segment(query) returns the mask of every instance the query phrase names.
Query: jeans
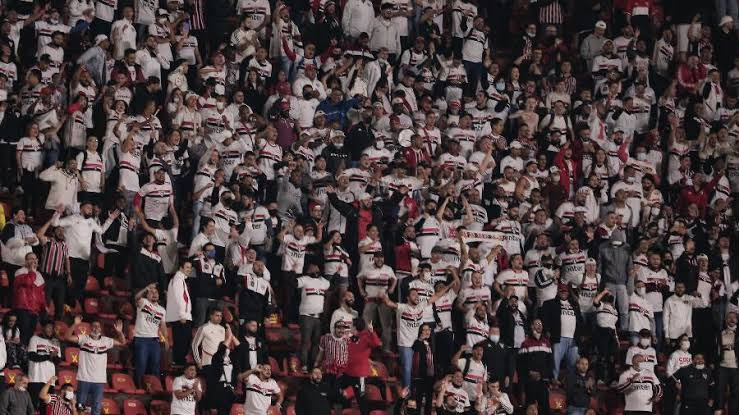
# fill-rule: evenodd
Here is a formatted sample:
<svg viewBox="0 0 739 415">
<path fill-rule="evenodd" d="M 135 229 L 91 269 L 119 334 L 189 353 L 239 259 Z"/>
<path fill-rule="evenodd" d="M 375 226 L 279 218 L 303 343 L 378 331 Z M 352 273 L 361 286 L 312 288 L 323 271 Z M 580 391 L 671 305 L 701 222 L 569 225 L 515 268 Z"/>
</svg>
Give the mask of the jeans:
<svg viewBox="0 0 739 415">
<path fill-rule="evenodd" d="M 574 368 L 578 355 L 578 348 L 573 338 L 561 337 L 559 342 L 553 345 L 554 369 L 553 375 L 554 379 L 558 379 L 559 375 L 561 362 L 563 358 L 567 357 L 567 365 L 569 369 Z"/>
<path fill-rule="evenodd" d="M 91 407 L 91 415 L 100 415 L 102 406 L 104 383 L 97 383 L 81 381 L 78 381 L 77 392 L 77 402 L 86 406 Z"/>
<path fill-rule="evenodd" d="M 161 351 L 159 337 L 153 338 L 134 337 L 134 344 L 135 377 L 138 385 L 141 386 L 143 375 L 148 374 L 159 376 Z"/>
<path fill-rule="evenodd" d="M 412 347 L 407 347 L 399 346 L 398 349 L 399 356 L 401 367 L 401 382 L 404 387 L 410 387 L 411 382 L 413 351 Z"/>
<path fill-rule="evenodd" d="M 293 63 L 291 59 L 289 57 L 282 55 L 284 56 L 280 56 L 280 60 L 281 68 L 279 69 L 283 70 L 290 81 L 293 79 L 291 71 Z"/>
<path fill-rule="evenodd" d="M 619 325 L 621 331 L 626 331 L 628 327 L 629 298 L 629 296 L 626 285 L 620 284 L 606 283 L 606 288 L 614 295 L 619 316 Z"/>
</svg>

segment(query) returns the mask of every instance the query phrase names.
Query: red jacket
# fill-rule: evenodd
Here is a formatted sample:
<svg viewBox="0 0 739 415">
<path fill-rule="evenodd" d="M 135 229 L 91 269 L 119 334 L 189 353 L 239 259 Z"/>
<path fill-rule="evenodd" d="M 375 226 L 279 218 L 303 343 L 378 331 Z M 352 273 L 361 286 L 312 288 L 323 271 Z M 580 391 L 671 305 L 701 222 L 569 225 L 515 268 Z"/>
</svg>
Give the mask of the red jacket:
<svg viewBox="0 0 739 415">
<path fill-rule="evenodd" d="M 573 157 L 570 161 L 572 166 L 572 172 L 569 171 L 569 165 L 565 162 L 564 155 L 565 148 L 563 147 L 555 157 L 554 164 L 560 169 L 560 176 L 559 183 L 567 195 L 570 191 L 570 173 L 574 181 L 573 185 L 578 182 L 579 174 L 580 171 L 578 162 L 574 158 L 574 148 L 573 151 Z"/>
<path fill-rule="evenodd" d="M 707 207 L 711 193 L 721 177 L 717 175 L 711 182 L 706 183 L 698 190 L 695 189 L 693 185 L 683 187 L 678 203 L 679 212 L 684 215 L 687 214 L 687 209 L 690 204 L 695 203 L 699 209 L 700 215 L 704 216 L 706 207 Z"/>
<path fill-rule="evenodd" d="M 653 10 L 653 0 L 626 0 L 626 4 L 624 8 L 624 12 L 629 15 L 632 15 L 635 7 L 646 8 L 647 10 L 646 16 L 651 15 Z"/>
<path fill-rule="evenodd" d="M 45 292 L 45 285 L 39 271 L 31 272 L 26 267 L 19 269 L 16 273 L 12 288 L 13 295 L 12 302 L 13 309 L 26 310 L 39 315 L 46 307 Z M 41 280 L 41 285 L 36 285 L 37 277 Z"/>
<path fill-rule="evenodd" d="M 374 331 L 366 330 L 357 333 L 357 336 L 350 338 L 348 345 L 348 362 L 344 374 L 355 377 L 366 377 L 370 376 L 370 356 L 372 349 L 379 347 L 382 343 L 380 339 Z"/>
</svg>

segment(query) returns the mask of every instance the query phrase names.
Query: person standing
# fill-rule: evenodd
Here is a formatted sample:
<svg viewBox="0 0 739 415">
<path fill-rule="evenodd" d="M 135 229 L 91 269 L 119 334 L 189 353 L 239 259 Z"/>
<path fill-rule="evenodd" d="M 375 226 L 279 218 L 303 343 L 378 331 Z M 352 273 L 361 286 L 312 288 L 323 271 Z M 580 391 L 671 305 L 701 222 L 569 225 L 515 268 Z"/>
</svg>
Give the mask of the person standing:
<svg viewBox="0 0 739 415">
<path fill-rule="evenodd" d="M 209 311 L 209 321 L 199 327 L 196 332 L 193 339 L 192 346 L 193 359 L 200 370 L 210 364 L 213 356 L 218 350 L 219 345 L 231 337 L 230 327 L 222 325 L 222 310 L 214 308 Z"/>
<path fill-rule="evenodd" d="M 674 381 L 680 397 L 680 414 L 687 414 L 708 415 L 713 405 L 714 400 L 711 392 L 714 386 L 714 380 L 710 369 L 706 368 L 704 356 L 699 353 L 694 355 L 692 364 L 684 367 L 675 372 L 671 379 Z"/>
<path fill-rule="evenodd" d="M 367 379 L 370 375 L 370 355 L 372 350 L 381 346 L 381 340 L 374 331 L 372 324 L 365 324 L 364 320 L 360 319 L 355 319 L 354 326 L 351 335 L 348 339 L 347 347 L 348 357 L 346 369 L 339 381 L 340 386 L 339 390 L 347 386 L 351 386 L 357 399 L 361 414 L 365 415 L 369 414 L 369 408 L 365 396 Z"/>
<path fill-rule="evenodd" d="M 568 405 L 567 412 L 568 415 L 584 415 L 590 405 L 590 401 L 595 388 L 595 381 L 593 377 L 588 375 L 589 363 L 587 357 L 579 357 L 575 368 L 571 368 L 566 377 L 566 382 L 567 401 Z"/>
<path fill-rule="evenodd" d="M 615 298 L 619 314 L 620 331 L 626 331 L 629 324 L 629 306 L 630 302 L 627 289 L 628 279 L 634 276 L 634 272 L 632 266 L 631 251 L 628 245 L 620 239 L 624 237 L 619 233 L 613 235 L 608 242 L 602 243 L 598 248 L 598 256 L 597 260 L 598 268 L 598 272 L 601 276 L 608 290 Z"/>
<path fill-rule="evenodd" d="M 52 222 L 57 221 L 61 213 L 58 209 L 54 213 L 51 219 L 44 224 L 36 233 L 40 245 L 43 246 L 43 250 L 40 269 L 45 280 L 46 296 L 47 305 L 53 302 L 54 306 L 54 320 L 61 320 L 63 316 L 67 286 L 72 284 L 71 276 L 68 245 L 65 240 L 64 228 L 60 227 L 55 227 L 52 232 L 53 237 L 47 237 L 46 233 Z"/>
<path fill-rule="evenodd" d="M 43 385 L 38 395 L 38 399 L 49 409 L 41 412 L 56 415 L 78 415 L 74 388 L 72 384 L 66 383 L 62 385 L 59 394 L 50 393 L 57 380 L 57 376 L 51 376 Z"/>
<path fill-rule="evenodd" d="M 348 362 L 348 337 L 345 335 L 346 331 L 343 327 L 343 323 L 337 321 L 333 327 L 332 332 L 323 335 L 319 343 L 319 351 L 314 364 L 315 367 L 320 367 L 328 382 L 333 389 L 337 384 L 337 379 L 344 371 Z"/>
<path fill-rule="evenodd" d="M 241 373 L 254 368 L 261 364 L 268 364 L 268 351 L 266 343 L 258 334 L 259 326 L 256 320 L 252 319 L 246 321 L 242 327 L 242 334 L 238 341 L 238 345 L 231 354 L 233 356 L 232 360 L 235 373 Z"/>
<path fill-rule="evenodd" d="M 72 283 L 72 288 L 71 292 L 74 299 L 81 300 L 84 289 L 90 269 L 90 258 L 93 234 L 95 233 L 102 235 L 120 214 L 119 210 L 111 212 L 102 227 L 94 216 L 93 206 L 90 201 L 83 201 L 80 205 L 79 213 L 63 217 L 52 223 L 53 226 L 59 226 L 64 228 L 65 238 L 68 242 Z"/>
<path fill-rule="evenodd" d="M 336 393 L 335 389 L 330 387 L 323 379 L 321 369 L 316 367 L 312 369 L 309 379 L 303 383 L 302 387 L 298 392 L 295 405 L 295 411 L 296 415 L 307 415 L 330 414 L 332 409 L 330 401 L 336 398 Z"/>
<path fill-rule="evenodd" d="M 203 393 L 202 387 L 200 380 L 197 376 L 197 370 L 195 365 L 188 365 L 185 369 L 183 374 L 174 379 L 172 386 L 172 397 L 170 411 L 171 415 L 196 415 L 196 404 L 201 400 Z"/>
<path fill-rule="evenodd" d="M 272 402 L 273 397 L 277 398 L 275 405 L 280 409 L 282 408 L 283 394 L 278 384 L 271 376 L 271 367 L 268 365 L 258 365 L 255 369 L 249 370 L 238 375 L 239 379 L 244 383 L 246 391 L 246 396 L 244 405 L 245 415 L 267 415 Z"/>
<path fill-rule="evenodd" d="M 134 342 L 135 379 L 138 385 L 143 385 L 143 376 L 147 374 L 159 376 L 161 355 L 160 338 L 166 350 L 169 348 L 165 318 L 166 309 L 159 304 L 159 292 L 155 284 L 151 284 L 138 292 L 135 296 L 137 311 L 135 323 Z"/>
<path fill-rule="evenodd" d="M 90 334 L 74 334 L 82 322 L 81 316 L 75 316 L 73 325 L 67 330 L 66 341 L 79 345 L 80 350 L 79 359 L 79 365 L 77 373 L 78 388 L 77 393 L 77 401 L 81 404 L 91 407 L 91 415 L 101 415 L 103 395 L 103 390 L 107 383 L 107 352 L 115 347 L 122 347 L 126 345 L 126 340 L 123 330 L 123 323 L 119 319 L 114 325 L 116 340 L 102 335 L 102 323 L 98 321 L 91 321 Z"/>
<path fill-rule="evenodd" d="M 625 395 L 625 414 L 653 414 L 654 404 L 660 400 L 662 395 L 662 390 L 660 382 L 656 375 L 647 369 L 642 369 L 640 364 L 644 362 L 644 356 L 637 354 L 633 356 L 631 368 L 623 372 L 620 377 L 618 383 L 617 390 Z"/>
<path fill-rule="evenodd" d="M 383 352 L 387 353 L 391 352 L 390 346 L 392 337 L 392 311 L 390 307 L 382 301 L 391 293 L 394 292 L 397 284 L 397 279 L 394 272 L 389 266 L 385 265 L 385 259 L 382 250 L 374 253 L 373 261 L 372 265 L 368 266 L 358 277 L 360 295 L 365 298 L 365 303 L 363 313 L 363 317 L 366 322 L 372 322 L 375 318 L 379 318 L 382 334 Z M 414 333 L 413 340 L 416 337 Z"/>
<path fill-rule="evenodd" d="M 26 255 L 25 262 L 25 266 L 16 271 L 12 289 L 12 305 L 13 311 L 17 316 L 21 342 L 24 346 L 27 344 L 34 332 L 38 319 L 39 314 L 45 311 L 45 283 L 41 273 L 37 270 L 38 264 L 38 260 L 35 253 L 31 252 Z"/>
<path fill-rule="evenodd" d="M 559 378 L 561 362 L 563 358 L 567 358 L 567 364 L 570 371 L 574 368 L 579 352 L 578 345 L 583 325 L 582 317 L 578 303 L 569 298 L 569 286 L 561 282 L 558 287 L 558 293 L 557 297 L 544 303 L 540 311 L 540 317 L 544 325 L 544 329 L 553 345 L 554 368 L 553 375 L 554 381 Z"/>
<path fill-rule="evenodd" d="M 29 390 L 35 408 L 39 409 L 39 393 L 47 380 L 56 374 L 56 370 L 55 366 L 61 359 L 61 347 L 59 341 L 54 338 L 54 322 L 48 321 L 43 324 L 41 333 L 32 337 L 27 349 L 29 357 L 28 369 L 29 383 Z M 46 408 L 44 406 L 41 412 L 43 413 Z"/>
<path fill-rule="evenodd" d="M 331 284 L 321 275 L 319 267 L 314 264 L 309 265 L 307 275 L 297 278 L 297 286 L 301 291 L 301 299 L 299 309 L 299 319 L 301 335 L 301 350 L 300 355 L 303 373 L 308 373 L 307 369 L 317 354 L 317 348 L 312 346 L 317 344 L 320 340 L 321 332 L 321 320 L 324 309 L 324 304 L 325 294 Z"/>
<path fill-rule="evenodd" d="M 169 324 L 172 330 L 172 337 L 171 341 L 172 349 L 172 358 L 174 364 L 184 366 L 186 357 L 191 343 L 192 333 L 192 301 L 186 279 L 191 276 L 193 267 L 191 261 L 184 261 L 179 268 L 168 284 L 166 308 L 165 313 L 165 322 Z"/>
<path fill-rule="evenodd" d="M 737 363 L 737 350 L 739 350 L 739 337 L 737 334 L 737 315 L 734 311 L 726 314 L 725 323 L 725 328 L 719 335 L 718 342 L 720 353 L 720 357 L 718 370 L 717 400 L 716 408 L 724 408 L 724 399 L 727 387 L 729 390 L 729 413 L 736 413 L 739 409 L 739 371 Z"/>
<path fill-rule="evenodd" d="M 0 235 L 0 251 L 2 258 L 2 265 L 10 280 L 8 285 L 12 286 L 14 276 L 16 271 L 25 265 L 25 255 L 32 251 L 34 246 L 38 244 L 38 240 L 32 229 L 26 222 L 26 212 L 22 209 L 16 208 L 12 212 L 10 221 L 5 224 Z M 4 293 L 3 297 L 9 296 L 10 292 L 8 291 Z"/>
</svg>

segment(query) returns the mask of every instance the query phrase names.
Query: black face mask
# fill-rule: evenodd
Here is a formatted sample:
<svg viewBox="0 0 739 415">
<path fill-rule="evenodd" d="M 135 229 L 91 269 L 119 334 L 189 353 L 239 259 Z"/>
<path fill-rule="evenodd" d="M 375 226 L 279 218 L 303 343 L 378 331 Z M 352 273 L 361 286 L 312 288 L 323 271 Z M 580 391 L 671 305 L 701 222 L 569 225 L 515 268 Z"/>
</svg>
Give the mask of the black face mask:
<svg viewBox="0 0 739 415">
<path fill-rule="evenodd" d="M 278 212 L 278 210 L 276 209 L 271 209 L 267 211 L 270 213 L 269 214 L 273 216 L 276 216 Z"/>
<path fill-rule="evenodd" d="M 304 92 L 303 95 L 304 99 L 309 100 L 312 98 L 312 93 L 308 92 Z"/>
</svg>

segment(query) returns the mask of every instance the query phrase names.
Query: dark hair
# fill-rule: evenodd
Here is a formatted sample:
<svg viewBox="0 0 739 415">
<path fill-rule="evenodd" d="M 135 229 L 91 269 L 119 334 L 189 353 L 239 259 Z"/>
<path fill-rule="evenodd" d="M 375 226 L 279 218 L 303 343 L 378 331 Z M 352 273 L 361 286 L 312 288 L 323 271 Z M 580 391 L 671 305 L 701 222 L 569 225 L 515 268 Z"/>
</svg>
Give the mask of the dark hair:
<svg viewBox="0 0 739 415">
<path fill-rule="evenodd" d="M 362 318 L 356 318 L 353 320 L 353 324 L 357 331 L 361 331 L 365 330 L 366 326 L 366 323 L 364 319 Z"/>
</svg>

